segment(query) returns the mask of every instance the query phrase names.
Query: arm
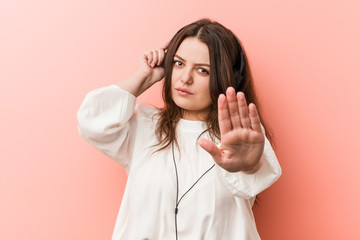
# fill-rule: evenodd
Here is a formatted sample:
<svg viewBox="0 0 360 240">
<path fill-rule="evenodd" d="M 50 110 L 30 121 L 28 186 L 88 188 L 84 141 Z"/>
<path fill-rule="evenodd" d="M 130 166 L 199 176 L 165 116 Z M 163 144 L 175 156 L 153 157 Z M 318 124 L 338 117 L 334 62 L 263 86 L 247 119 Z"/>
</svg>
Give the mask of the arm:
<svg viewBox="0 0 360 240">
<path fill-rule="evenodd" d="M 130 149 L 132 148 L 130 138 L 133 128 L 130 119 L 132 116 L 135 108 L 136 98 L 132 95 L 113 84 L 112 86 L 104 87 L 94 90 L 87 94 L 77 113 L 79 135 L 96 148 L 119 163 L 126 168 L 128 167 L 128 161 L 130 154 Z"/>
<path fill-rule="evenodd" d="M 128 161 L 132 151 L 132 138 L 135 137 L 133 133 L 137 125 L 131 120 L 135 109 L 136 97 L 138 96 L 156 82 L 162 79 L 164 70 L 160 65 L 164 56 L 164 50 L 160 49 L 144 53 L 140 59 L 139 67 L 135 74 L 129 78 L 121 82 L 117 85 L 97 89 L 87 94 L 77 113 L 78 125 L 78 129 L 81 136 L 92 145 L 127 168 L 128 166 Z"/>
</svg>

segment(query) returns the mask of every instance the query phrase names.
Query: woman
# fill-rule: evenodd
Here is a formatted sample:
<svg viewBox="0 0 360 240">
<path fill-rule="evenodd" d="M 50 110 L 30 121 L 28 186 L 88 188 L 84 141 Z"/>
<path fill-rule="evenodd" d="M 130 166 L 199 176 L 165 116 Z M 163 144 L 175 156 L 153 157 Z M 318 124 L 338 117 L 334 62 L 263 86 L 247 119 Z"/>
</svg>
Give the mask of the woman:
<svg viewBox="0 0 360 240">
<path fill-rule="evenodd" d="M 250 72 L 240 44 L 230 30 L 218 23 L 203 19 L 183 27 L 173 38 L 165 52 L 162 48 L 144 53 L 140 59 L 139 68 L 133 76 L 118 84 L 94 90 L 87 95 L 78 112 L 79 132 L 85 139 L 124 167 L 128 175 L 128 180 L 113 235 L 114 239 L 259 239 L 252 211 L 252 206 L 256 195 L 276 181 L 281 174 L 281 169 L 266 135 L 266 128 L 261 126 L 261 120 L 255 105 L 256 100 L 252 85 Z M 136 97 L 165 77 L 163 91 L 164 107 L 160 109 L 136 103 Z M 246 99 L 252 103 L 247 105 Z"/>
</svg>

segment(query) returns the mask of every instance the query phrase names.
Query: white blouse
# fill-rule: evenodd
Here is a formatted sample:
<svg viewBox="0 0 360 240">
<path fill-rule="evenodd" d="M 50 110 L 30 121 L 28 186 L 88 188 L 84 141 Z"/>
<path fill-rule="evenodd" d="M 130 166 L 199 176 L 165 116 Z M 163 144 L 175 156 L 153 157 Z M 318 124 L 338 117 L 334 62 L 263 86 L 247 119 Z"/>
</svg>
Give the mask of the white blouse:
<svg viewBox="0 0 360 240">
<path fill-rule="evenodd" d="M 128 176 L 126 187 L 113 234 L 112 240 L 124 239 L 129 240 L 167 240 L 176 238 L 175 227 L 175 213 L 177 181 L 171 148 L 157 152 L 158 147 L 154 146 L 158 143 L 155 133 L 158 109 L 142 104 L 136 104 L 136 98 L 116 85 L 110 85 L 93 91 L 87 94 L 78 112 L 79 134 L 95 147 L 120 164 L 126 169 Z M 179 192 L 178 200 L 198 179 L 205 172 L 210 169 L 181 200 L 178 207 L 177 220 L 178 240 L 185 240 L 203 239 L 212 240 L 239 240 L 260 239 L 253 216 L 252 207 L 255 196 L 275 182 L 281 176 L 281 169 L 270 143 L 266 140 L 261 168 L 255 173 L 249 174 L 242 172 L 230 173 L 216 165 L 211 169 L 214 162 L 211 156 L 197 144 L 198 137 L 206 128 L 205 123 L 200 121 L 192 121 L 181 119 L 178 124 L 176 132 L 179 148 L 174 143 L 174 154 L 178 172 Z M 200 138 L 210 138 L 206 132 Z"/>
</svg>

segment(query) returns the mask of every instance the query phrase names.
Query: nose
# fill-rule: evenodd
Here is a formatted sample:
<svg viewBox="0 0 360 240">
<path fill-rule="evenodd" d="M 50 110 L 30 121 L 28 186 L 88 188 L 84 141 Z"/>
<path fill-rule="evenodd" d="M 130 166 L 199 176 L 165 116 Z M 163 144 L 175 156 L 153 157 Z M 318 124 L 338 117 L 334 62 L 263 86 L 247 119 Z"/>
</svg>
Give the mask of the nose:
<svg viewBox="0 0 360 240">
<path fill-rule="evenodd" d="M 184 70 L 181 76 L 181 82 L 184 84 L 188 84 L 188 85 L 193 83 L 192 69 L 188 68 L 190 69 L 184 69 Z"/>
</svg>

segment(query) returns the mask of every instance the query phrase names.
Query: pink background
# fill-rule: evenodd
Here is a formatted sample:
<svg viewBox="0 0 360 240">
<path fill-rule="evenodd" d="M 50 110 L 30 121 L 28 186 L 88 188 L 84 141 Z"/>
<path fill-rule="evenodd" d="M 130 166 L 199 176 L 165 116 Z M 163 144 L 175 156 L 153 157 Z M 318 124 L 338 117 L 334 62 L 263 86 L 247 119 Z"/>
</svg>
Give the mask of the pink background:
<svg viewBox="0 0 360 240">
<path fill-rule="evenodd" d="M 123 169 L 80 138 L 77 131 L 76 112 L 86 93 L 95 88 L 115 83 L 132 74 L 136 69 L 139 55 L 145 50 L 163 46 L 181 26 L 203 17 L 209 17 L 219 21 L 234 31 L 242 41 L 249 57 L 265 117 L 276 134 L 276 152 L 284 172 L 279 181 L 260 195 L 260 205 L 254 211 L 260 234 L 263 239 L 360 239 L 359 219 L 360 215 L 360 153 L 360 109 L 360 69 L 359 65 L 360 51 L 360 4 L 355 0 L 314 0 L 196 1 L 121 1 L 67 0 L 59 1 L 37 0 L 12 0 L 0 2 L 0 107 L 1 111 L 0 194 L 0 239 L 25 239 L 29 240 L 48 239 L 85 239 L 89 240 L 110 239 L 121 200 L 126 179 Z M 142 96 L 141 101 L 160 104 L 159 85 Z"/>
</svg>

